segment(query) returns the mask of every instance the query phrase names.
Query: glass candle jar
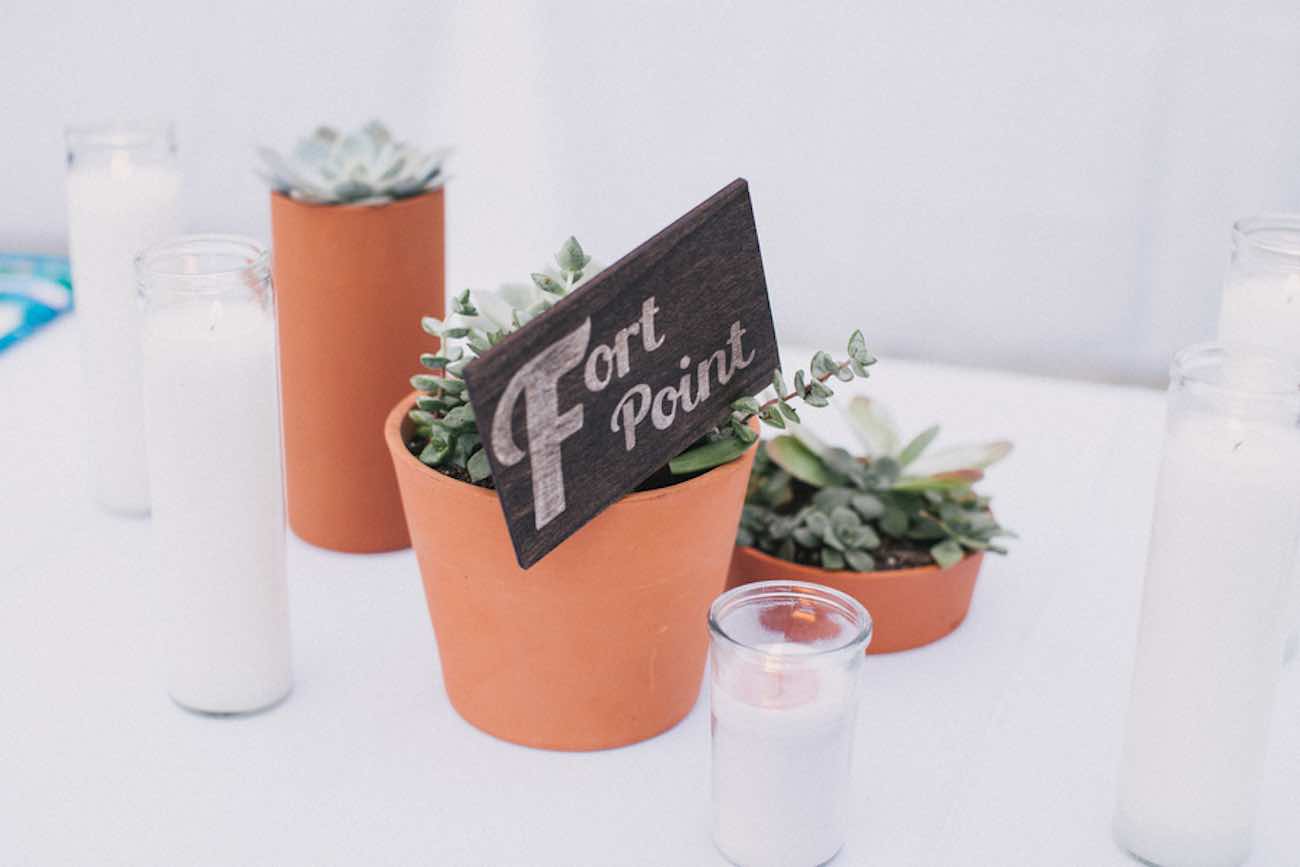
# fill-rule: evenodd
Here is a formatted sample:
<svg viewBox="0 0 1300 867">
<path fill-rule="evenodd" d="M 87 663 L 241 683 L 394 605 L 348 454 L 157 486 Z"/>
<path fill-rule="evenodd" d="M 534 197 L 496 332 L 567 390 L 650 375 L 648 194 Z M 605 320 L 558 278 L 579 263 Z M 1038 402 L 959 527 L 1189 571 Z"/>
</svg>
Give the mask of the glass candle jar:
<svg viewBox="0 0 1300 867">
<path fill-rule="evenodd" d="M 744 867 L 810 867 L 829 861 L 843 846 L 848 805 L 853 744 L 862 668 L 872 631 L 872 619 L 860 603 L 844 593 L 815 584 L 791 581 L 764 581 L 735 588 L 716 599 L 710 609 L 712 784 L 714 843 L 729 860 Z"/>
<path fill-rule="evenodd" d="M 1266 215 L 1241 220 L 1233 225 L 1231 258 L 1222 294 L 1218 337 L 1221 341 L 1256 345 L 1300 358 L 1300 215 Z M 1293 578 L 1287 606 L 1289 630 L 1284 652 L 1285 658 L 1292 661 L 1300 650 L 1300 577 L 1300 573 Z"/>
<path fill-rule="evenodd" d="M 174 134 L 169 124 L 77 126 L 66 129 L 68 233 L 85 391 L 96 407 L 95 435 L 85 440 L 92 490 L 98 503 L 115 512 L 142 514 L 150 510 L 141 397 L 138 318 L 134 290 L 133 259 L 143 248 L 179 233 L 179 177 Z"/>
<path fill-rule="evenodd" d="M 1114 829 L 1120 845 L 1145 861 L 1160 865 L 1240 864 L 1248 858 L 1268 726 L 1278 679 L 1285 618 L 1281 610 L 1294 569 L 1300 526 L 1300 370 L 1287 356 L 1229 345 L 1204 344 L 1181 351 L 1172 364 L 1163 459 L 1156 494 Z"/>
<path fill-rule="evenodd" d="M 274 305 L 268 252 L 254 241 L 228 236 L 189 236 L 149 248 L 136 262 L 143 305 L 143 377 L 149 465 L 168 688 L 173 699 L 186 708 L 211 713 L 249 712 L 279 702 L 290 690 L 290 641 L 285 563 L 285 524 Z"/>
</svg>

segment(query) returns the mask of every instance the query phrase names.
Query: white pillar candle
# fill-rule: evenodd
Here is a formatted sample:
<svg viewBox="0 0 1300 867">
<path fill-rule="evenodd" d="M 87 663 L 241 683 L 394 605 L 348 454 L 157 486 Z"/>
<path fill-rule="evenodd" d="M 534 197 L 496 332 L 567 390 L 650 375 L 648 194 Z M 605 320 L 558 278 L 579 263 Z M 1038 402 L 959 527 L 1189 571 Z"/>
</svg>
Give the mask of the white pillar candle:
<svg viewBox="0 0 1300 867">
<path fill-rule="evenodd" d="M 1275 215 L 1240 220 L 1234 227 L 1232 256 L 1221 299 L 1218 337 L 1220 341 L 1260 346 L 1300 358 L 1300 216 Z M 1292 660 L 1300 649 L 1300 571 L 1291 580 L 1286 606 L 1289 637 L 1283 655 Z"/>
<path fill-rule="evenodd" d="M 178 209 L 179 175 L 174 162 L 174 147 L 170 128 L 129 127 L 69 128 L 67 188 L 69 243 L 86 394 L 96 405 L 95 435 L 85 440 L 92 490 L 97 501 L 110 510 L 142 514 L 150 509 L 140 388 L 139 331 L 133 268 L 134 256 L 147 246 L 176 235 L 180 231 Z"/>
<path fill-rule="evenodd" d="M 212 236 L 181 239 L 146 251 L 140 263 L 146 307 L 143 338 L 144 386 L 155 541 L 169 693 L 181 706 L 205 712 L 232 713 L 257 710 L 281 700 L 290 690 L 290 642 L 285 561 L 285 527 L 274 313 L 266 253 L 253 242 Z"/>
<path fill-rule="evenodd" d="M 1277 681 L 1284 623 L 1280 610 L 1294 566 L 1300 531 L 1300 392 L 1300 376 L 1283 357 L 1250 355 L 1211 346 L 1188 349 L 1175 361 L 1163 462 L 1157 489 L 1115 823 L 1119 844 L 1149 863 L 1187 867 L 1241 864 L 1250 852 L 1261 767 Z"/>
<path fill-rule="evenodd" d="M 869 616 L 855 600 L 827 588 L 796 582 L 760 582 L 732 590 L 715 601 L 710 617 L 712 632 L 711 716 L 713 815 L 715 844 L 729 860 L 744 867 L 811 867 L 829 861 L 843 846 L 850 793 L 850 774 L 861 670 L 871 629 Z"/>
</svg>

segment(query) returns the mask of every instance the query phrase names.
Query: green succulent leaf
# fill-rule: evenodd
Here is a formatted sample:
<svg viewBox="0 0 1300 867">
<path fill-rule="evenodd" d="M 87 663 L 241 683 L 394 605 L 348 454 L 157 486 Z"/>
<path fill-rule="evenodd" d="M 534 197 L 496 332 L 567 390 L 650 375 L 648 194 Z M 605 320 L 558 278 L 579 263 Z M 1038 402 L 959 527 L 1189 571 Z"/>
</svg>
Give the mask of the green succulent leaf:
<svg viewBox="0 0 1300 867">
<path fill-rule="evenodd" d="M 574 272 L 583 270 L 592 258 L 586 254 L 576 238 L 571 236 L 564 243 L 556 256 L 556 262 L 562 270 Z"/>
<path fill-rule="evenodd" d="M 940 568 L 948 568 L 959 562 L 964 556 L 964 551 L 962 547 L 956 540 L 947 539 L 929 548 L 931 555 Z"/>
<path fill-rule="evenodd" d="M 565 287 L 552 277 L 544 273 L 538 272 L 534 272 L 530 276 L 536 286 L 543 291 L 553 295 L 562 296 L 565 292 Z"/>
<path fill-rule="evenodd" d="M 491 475 L 491 471 L 486 451 L 480 448 L 469 457 L 467 464 L 467 469 L 472 480 L 476 482 L 484 479 Z"/>
<path fill-rule="evenodd" d="M 909 442 L 898 455 L 898 460 L 901 466 L 905 468 L 919 457 L 938 435 L 940 431 L 939 426 L 935 425 L 924 430 Z"/>
<path fill-rule="evenodd" d="M 874 520 L 881 517 L 885 511 L 885 505 L 877 495 L 862 493 L 851 496 L 850 503 L 853 509 L 863 518 L 869 520 Z"/>
<path fill-rule="evenodd" d="M 849 569 L 856 572 L 870 572 L 874 570 L 875 566 L 875 562 L 871 555 L 863 551 L 855 550 L 851 550 L 844 553 L 844 558 Z"/>
<path fill-rule="evenodd" d="M 732 436 L 718 440 L 695 447 L 673 458 L 669 464 L 670 472 L 677 475 L 701 472 L 729 462 L 737 458 L 747 450 L 750 445 Z"/>
<path fill-rule="evenodd" d="M 821 558 L 823 568 L 833 571 L 843 570 L 846 564 L 845 555 L 838 550 L 830 548 L 822 549 Z"/>
<path fill-rule="evenodd" d="M 789 435 L 783 435 L 775 438 L 767 444 L 767 454 L 770 459 L 793 477 L 816 487 L 823 487 L 832 483 L 834 479 L 820 458 L 810 450 L 801 440 Z"/>
</svg>

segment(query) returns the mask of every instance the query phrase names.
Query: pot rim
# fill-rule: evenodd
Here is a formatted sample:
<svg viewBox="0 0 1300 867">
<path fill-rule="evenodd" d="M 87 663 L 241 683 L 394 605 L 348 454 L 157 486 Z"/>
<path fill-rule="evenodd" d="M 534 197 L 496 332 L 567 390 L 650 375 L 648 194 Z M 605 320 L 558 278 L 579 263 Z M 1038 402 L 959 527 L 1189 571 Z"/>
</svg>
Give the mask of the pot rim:
<svg viewBox="0 0 1300 867">
<path fill-rule="evenodd" d="M 955 570 L 972 558 L 982 557 L 983 551 L 968 551 L 960 561 L 945 569 L 936 564 L 924 566 L 890 570 L 877 570 L 869 572 L 859 572 L 844 570 L 829 570 L 819 567 L 796 563 L 775 557 L 752 546 L 736 545 L 737 549 L 766 563 L 770 562 L 795 571 L 806 576 L 832 576 L 874 582 L 897 578 L 906 579 L 925 574 Z"/>
<path fill-rule="evenodd" d="M 496 490 L 483 487 L 449 477 L 424 464 L 408 450 L 401 433 L 401 426 L 420 391 L 413 390 L 398 401 L 385 420 L 384 433 L 390 452 L 424 471 L 440 483 L 452 484 L 467 490 L 470 495 L 500 500 Z M 628 493 L 613 503 L 609 508 L 626 503 L 636 503 L 652 501 L 675 493 L 693 490 L 720 475 L 719 471 L 736 471 L 743 454 L 725 464 L 713 468 L 689 480 L 653 490 Z M 757 421 L 751 418 L 750 427 L 757 428 Z M 757 444 L 757 439 L 747 450 L 753 450 Z"/>
<path fill-rule="evenodd" d="M 295 199 L 284 191 L 276 190 L 269 191 L 272 198 L 281 200 L 285 203 L 309 209 L 349 209 L 353 210 L 372 209 L 376 210 L 403 207 L 412 207 L 415 203 L 420 202 L 436 194 L 442 194 L 445 186 L 439 186 L 422 192 L 383 203 L 354 203 L 346 202 L 332 203 L 310 202 Z"/>
</svg>

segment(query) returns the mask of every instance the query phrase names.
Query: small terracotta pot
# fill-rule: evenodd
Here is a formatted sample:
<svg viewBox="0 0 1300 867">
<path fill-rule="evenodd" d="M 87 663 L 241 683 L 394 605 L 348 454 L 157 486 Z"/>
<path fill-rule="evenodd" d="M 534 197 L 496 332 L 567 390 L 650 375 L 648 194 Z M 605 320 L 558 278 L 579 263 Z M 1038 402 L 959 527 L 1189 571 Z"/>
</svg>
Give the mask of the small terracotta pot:
<svg viewBox="0 0 1300 867">
<path fill-rule="evenodd" d="M 873 654 L 906 650 L 934 642 L 956 629 L 966 617 L 983 557 L 982 553 L 971 553 L 947 570 L 935 566 L 865 573 L 825 570 L 781 560 L 751 547 L 735 547 L 731 563 L 727 589 L 762 580 L 800 580 L 824 585 L 851 595 L 866 607 L 873 619 L 873 637 L 867 652 Z"/>
<path fill-rule="evenodd" d="M 624 496 L 526 571 L 518 567 L 496 492 L 450 478 L 420 463 L 405 447 L 414 392 L 392 409 L 385 430 L 421 572 L 449 700 L 465 721 L 498 738 L 533 747 L 560 750 L 596 750 L 635 743 L 670 729 L 688 713 L 698 697 L 708 646 L 706 616 L 712 600 L 722 592 L 754 452 L 679 485 Z"/>
<path fill-rule="evenodd" d="M 391 462 L 376 433 L 392 404 L 409 390 L 409 376 L 419 371 L 419 355 L 431 347 L 419 324 L 421 316 L 444 314 L 444 194 L 438 189 L 382 206 L 309 205 L 272 193 L 273 272 L 278 312 L 288 518 L 292 530 L 305 541 L 333 550 L 362 553 L 400 549 L 410 545 Z"/>
</svg>

